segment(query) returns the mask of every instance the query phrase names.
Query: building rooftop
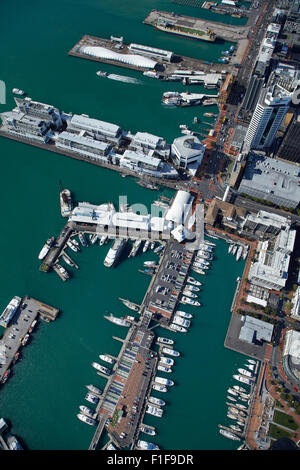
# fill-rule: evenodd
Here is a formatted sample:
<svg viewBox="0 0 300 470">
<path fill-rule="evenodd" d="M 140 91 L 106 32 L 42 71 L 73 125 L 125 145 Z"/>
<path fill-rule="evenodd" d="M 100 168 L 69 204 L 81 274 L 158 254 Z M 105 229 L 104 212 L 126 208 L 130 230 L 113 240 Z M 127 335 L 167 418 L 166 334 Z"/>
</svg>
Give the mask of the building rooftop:
<svg viewBox="0 0 300 470">
<path fill-rule="evenodd" d="M 137 132 L 134 137 L 131 143 L 131 145 L 145 145 L 154 149 L 161 145 L 161 144 L 165 142 L 163 138 L 146 132 Z"/>
<path fill-rule="evenodd" d="M 135 152 L 131 150 L 127 149 L 124 153 L 121 158 L 121 162 L 123 159 L 128 160 L 129 160 L 137 165 L 140 161 L 141 162 L 154 168 L 157 169 L 161 161 L 160 159 L 155 157 L 144 154 L 140 152 Z"/>
<path fill-rule="evenodd" d="M 244 173 L 240 188 L 242 190 L 249 186 L 250 189 L 256 189 L 265 193 L 268 195 L 275 195 L 284 199 L 294 201 L 298 204 L 300 200 L 300 175 L 299 168 L 295 165 L 257 154 L 251 153 L 248 158 L 247 164 Z"/>
<path fill-rule="evenodd" d="M 101 134 L 108 135 L 112 137 L 116 137 L 119 133 L 121 129 L 118 125 L 113 124 L 96 119 L 87 116 L 81 115 L 75 115 L 71 119 L 70 125 L 78 128 L 92 131 L 97 132 Z"/>
<path fill-rule="evenodd" d="M 196 136 L 186 135 L 184 135 L 174 139 L 172 146 L 172 149 L 177 151 L 183 158 L 190 158 L 201 154 L 205 148 L 205 147 Z"/>
<path fill-rule="evenodd" d="M 271 341 L 272 336 L 273 332 L 273 325 L 269 323 L 263 321 L 247 315 L 245 317 L 244 324 L 240 331 L 239 339 L 251 343 L 255 340 L 260 341 L 264 340 L 267 341 Z"/>
<path fill-rule="evenodd" d="M 79 144 L 103 151 L 103 152 L 107 150 L 111 147 L 111 144 L 88 137 L 83 136 L 65 131 L 64 131 L 58 135 L 56 140 L 59 141 L 64 140 L 62 139 L 67 139 L 73 142 L 75 142 Z"/>
</svg>

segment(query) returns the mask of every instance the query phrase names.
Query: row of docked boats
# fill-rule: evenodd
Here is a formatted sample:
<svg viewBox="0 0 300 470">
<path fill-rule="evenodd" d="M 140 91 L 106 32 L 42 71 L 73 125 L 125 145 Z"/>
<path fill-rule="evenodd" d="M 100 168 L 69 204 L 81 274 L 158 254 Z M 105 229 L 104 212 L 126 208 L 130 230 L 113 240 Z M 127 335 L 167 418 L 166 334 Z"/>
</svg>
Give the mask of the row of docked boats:
<svg viewBox="0 0 300 470">
<path fill-rule="evenodd" d="M 228 249 L 228 253 L 231 254 L 236 257 L 236 259 L 238 262 L 241 257 L 245 260 L 247 257 L 249 250 L 249 245 L 244 245 L 231 242 L 230 241 Z"/>
<path fill-rule="evenodd" d="M 94 426 L 97 422 L 97 412 L 89 407 L 85 405 L 82 405 L 78 407 L 80 411 L 77 415 L 78 419 L 87 424 L 91 426 Z M 89 390 L 88 391 L 85 397 L 85 400 L 92 404 L 97 405 L 102 394 L 102 390 L 92 384 L 88 385 L 85 386 Z"/>
<path fill-rule="evenodd" d="M 250 396 L 246 388 L 240 385 L 234 385 L 227 389 L 227 400 L 226 405 L 228 406 L 227 417 L 235 422 L 231 424 L 228 427 L 219 424 L 219 431 L 221 435 L 230 439 L 238 441 L 243 437 L 243 432 L 248 416 L 248 408 Z M 238 368 L 239 374 L 234 374 L 233 378 L 249 386 L 252 384 L 255 377 L 253 370 L 255 370 L 256 362 L 252 359 L 247 359 L 247 361 L 244 368 Z"/>
</svg>

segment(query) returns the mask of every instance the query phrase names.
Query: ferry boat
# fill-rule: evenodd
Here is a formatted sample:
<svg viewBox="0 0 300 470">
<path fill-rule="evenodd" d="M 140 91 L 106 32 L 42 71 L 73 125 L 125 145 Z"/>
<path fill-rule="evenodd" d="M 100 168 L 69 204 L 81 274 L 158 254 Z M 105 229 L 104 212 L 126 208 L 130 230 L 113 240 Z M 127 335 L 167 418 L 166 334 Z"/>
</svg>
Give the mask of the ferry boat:
<svg viewBox="0 0 300 470">
<path fill-rule="evenodd" d="M 31 324 L 29 329 L 28 332 L 31 333 L 35 327 L 37 323 L 37 322 L 36 318 Z"/>
<path fill-rule="evenodd" d="M 233 420 L 237 420 L 239 418 L 237 416 L 229 412 L 227 413 L 227 417 Z"/>
<path fill-rule="evenodd" d="M 146 411 L 146 413 L 153 415 L 153 416 L 162 417 L 164 411 L 160 408 L 150 404 L 148 404 Z"/>
<path fill-rule="evenodd" d="M 233 389 L 234 389 L 239 392 L 247 392 L 247 390 L 245 388 L 235 385 L 234 384 Z"/>
<path fill-rule="evenodd" d="M 21 342 L 22 346 L 25 346 L 29 338 L 29 334 L 27 333 L 24 337 Z"/>
<path fill-rule="evenodd" d="M 26 93 L 22 90 L 17 88 L 13 88 L 12 91 L 13 94 L 18 95 L 20 96 L 25 94 Z"/>
<path fill-rule="evenodd" d="M 118 299 L 126 306 L 130 309 L 134 311 L 139 312 L 140 308 L 138 305 L 126 299 L 120 298 Z"/>
<path fill-rule="evenodd" d="M 250 378 L 253 378 L 254 377 L 252 373 L 251 372 L 247 370 L 242 368 L 238 368 L 238 372 L 241 374 Z"/>
<path fill-rule="evenodd" d="M 82 414 L 86 414 L 84 415 L 91 417 L 89 418 L 95 419 L 97 416 L 97 412 L 96 412 L 90 408 L 82 405 L 83 406 L 79 406 L 79 408 Z"/>
<path fill-rule="evenodd" d="M 252 364 L 256 365 L 256 361 L 251 359 L 247 359 L 247 361 L 251 364 Z"/>
<path fill-rule="evenodd" d="M 19 358 L 20 354 L 18 351 L 17 351 L 14 356 L 13 359 L 13 364 L 15 364 Z"/>
<path fill-rule="evenodd" d="M 61 213 L 62 217 L 69 217 L 73 208 L 72 198 L 70 190 L 66 189 L 63 189 L 60 193 L 60 205 Z"/>
<path fill-rule="evenodd" d="M 174 344 L 174 340 L 162 337 L 158 337 L 157 340 L 158 343 L 173 345 Z"/>
<path fill-rule="evenodd" d="M 190 297 L 184 296 L 182 296 L 181 301 L 183 303 L 192 305 L 196 306 L 200 306 L 201 305 L 200 302 L 194 300 L 189 298 Z"/>
<path fill-rule="evenodd" d="M 172 369 L 171 368 L 164 365 L 158 364 L 157 370 L 168 373 L 171 373 L 172 371 Z"/>
<path fill-rule="evenodd" d="M 54 237 L 50 237 L 46 242 L 39 253 L 38 258 L 39 260 L 43 260 L 46 256 L 50 250 L 53 245 L 54 241 Z"/>
<path fill-rule="evenodd" d="M 97 395 L 101 396 L 102 394 L 102 390 L 95 386 L 91 384 L 90 385 L 86 385 L 86 388 L 91 392 Z"/>
<path fill-rule="evenodd" d="M 131 326 L 131 323 L 124 318 L 122 318 L 116 317 L 110 313 L 110 316 L 104 315 L 104 318 L 120 326 L 129 327 Z"/>
<path fill-rule="evenodd" d="M 205 41 L 214 42 L 216 38 L 216 34 L 209 29 L 203 30 L 198 29 L 188 28 L 174 24 L 163 18 L 158 18 L 153 24 L 154 28 L 161 31 L 178 36 L 185 37 L 185 38 L 201 40 Z"/>
<path fill-rule="evenodd" d="M 64 278 L 65 279 L 69 279 L 69 277 L 70 277 L 68 272 L 64 267 L 57 263 L 56 264 L 56 265 L 59 271 Z"/>
<path fill-rule="evenodd" d="M 163 392 L 167 392 L 168 391 L 167 387 L 162 385 L 156 384 L 154 383 L 152 386 L 153 389 L 157 391 Z"/>
<path fill-rule="evenodd" d="M 203 284 L 199 281 L 194 279 L 193 277 L 189 276 L 188 275 L 187 282 L 196 286 L 200 286 Z"/>
<path fill-rule="evenodd" d="M 159 364 L 163 364 L 171 366 L 174 365 L 174 361 L 173 359 L 162 356 L 161 356 L 159 360 Z"/>
<path fill-rule="evenodd" d="M 228 399 L 234 402 L 235 402 L 238 400 L 233 397 L 228 395 L 227 398 Z"/>
<path fill-rule="evenodd" d="M 228 391 L 231 395 L 238 396 L 238 393 L 234 390 L 232 388 L 228 388 L 227 392 Z"/>
<path fill-rule="evenodd" d="M 223 434 L 223 436 L 232 440 L 240 441 L 241 440 L 238 436 L 231 432 L 223 429 L 220 429 L 219 431 L 222 436 Z"/>
<path fill-rule="evenodd" d="M 148 435 L 156 435 L 156 433 L 155 429 L 150 428 L 146 426 L 143 423 L 140 428 L 140 431 Z"/>
<path fill-rule="evenodd" d="M 191 323 L 190 320 L 185 319 L 179 316 L 175 315 L 173 321 L 173 322 L 178 324 L 179 325 L 183 326 L 187 328 L 189 327 Z"/>
<path fill-rule="evenodd" d="M 100 239 L 99 241 L 99 245 L 101 246 L 104 245 L 108 238 L 108 237 L 107 235 L 103 235 Z"/>
<path fill-rule="evenodd" d="M 154 381 L 157 383 L 162 384 L 160 385 L 172 386 L 174 385 L 174 381 L 170 379 L 162 378 L 164 377 L 155 376 Z"/>
<path fill-rule="evenodd" d="M 162 350 L 163 353 L 168 354 L 175 357 L 179 357 L 180 355 L 180 353 L 179 352 L 174 350 L 175 349 L 166 348 L 168 347 L 163 347 Z"/>
<path fill-rule="evenodd" d="M 98 235 L 96 234 L 90 234 L 89 236 L 91 243 L 91 244 L 95 244 L 98 239 Z"/>
<path fill-rule="evenodd" d="M 154 443 L 141 440 L 138 440 L 137 444 L 137 448 L 143 450 L 158 450 L 160 449 L 158 445 L 154 444 Z"/>
<path fill-rule="evenodd" d="M 87 393 L 85 397 L 85 401 L 86 400 L 91 403 L 96 404 L 98 403 L 99 399 L 100 398 L 91 393 Z"/>
<path fill-rule="evenodd" d="M 252 380 L 242 375 L 236 374 L 232 376 L 234 377 L 232 378 L 234 378 L 239 381 L 243 383 L 245 383 L 249 385 L 253 384 L 252 383 Z"/>
<path fill-rule="evenodd" d="M 108 73 L 100 70 L 96 72 L 97 75 L 101 77 L 105 77 L 104 78 L 108 76 Z"/>
<path fill-rule="evenodd" d="M 184 289 L 184 290 L 194 292 L 200 292 L 201 288 L 200 290 L 200 287 L 186 285 Z"/>
<path fill-rule="evenodd" d="M 92 366 L 99 371 L 107 375 L 110 375 L 112 372 L 112 370 L 101 365 L 96 362 L 92 362 Z"/>
<path fill-rule="evenodd" d="M 105 354 L 101 354 L 100 356 L 99 354 L 99 358 L 108 363 L 113 364 L 117 361 L 111 357 L 110 356 Z"/>
<path fill-rule="evenodd" d="M 86 238 L 83 232 L 82 234 L 81 231 L 78 235 L 81 245 L 85 247 L 88 246 L 88 243 Z"/>
<path fill-rule="evenodd" d="M 191 290 L 185 289 L 184 288 L 183 293 L 184 295 L 189 297 L 192 298 L 197 298 L 197 295 L 190 291 Z"/>
<path fill-rule="evenodd" d="M 77 239 L 74 237 L 71 239 L 70 239 L 73 244 L 77 247 L 79 247 L 79 243 Z"/>
<path fill-rule="evenodd" d="M 72 251 L 77 252 L 79 251 L 79 247 L 77 247 L 73 242 L 75 241 L 68 240 L 67 243 L 67 245 Z"/>
<path fill-rule="evenodd" d="M 128 256 L 128 257 L 132 257 L 136 256 L 137 253 L 142 242 L 142 240 L 136 240 L 133 245 L 131 250 Z"/>
<path fill-rule="evenodd" d="M 75 266 L 75 263 L 70 259 L 66 256 L 64 255 L 62 255 L 63 260 L 70 266 L 73 267 Z"/>
<path fill-rule="evenodd" d="M 192 266 L 192 270 L 199 274 L 205 275 L 206 274 L 204 270 L 195 266 Z"/>
<path fill-rule="evenodd" d="M 23 448 L 15 436 L 11 435 L 7 438 L 7 443 L 10 450 L 23 450 Z"/>
<path fill-rule="evenodd" d="M 175 323 L 173 323 L 170 325 L 170 329 L 172 329 L 174 331 L 186 333 L 188 330 L 185 328 Z"/>
<path fill-rule="evenodd" d="M 81 413 L 78 413 L 77 415 L 78 419 L 79 419 L 89 425 L 94 426 L 96 423 L 96 421 L 92 418 L 85 415 Z"/>
<path fill-rule="evenodd" d="M 10 369 L 7 369 L 3 376 L 1 380 L 1 383 L 4 384 L 7 380 L 10 374 Z"/>
<path fill-rule="evenodd" d="M 117 261 L 122 251 L 126 244 L 126 240 L 125 239 L 117 238 L 119 239 L 115 239 L 115 240 L 111 248 L 110 248 L 104 261 L 104 266 L 109 267 L 114 266 Z"/>
<path fill-rule="evenodd" d="M 150 403 L 155 404 L 160 406 L 164 406 L 166 403 L 165 401 L 159 398 L 154 397 L 150 396 L 148 400 Z"/>
<path fill-rule="evenodd" d="M 237 251 L 236 256 L 236 261 L 240 261 L 239 260 L 242 254 L 243 250 L 243 246 L 240 245 Z"/>
<path fill-rule="evenodd" d="M 154 261 L 145 261 L 143 264 L 145 265 L 143 266 L 150 267 L 154 268 L 158 266 L 156 262 Z"/>
<path fill-rule="evenodd" d="M 143 71 L 143 75 L 151 78 L 159 79 L 160 77 L 160 75 L 159 74 L 152 71 L 145 71 L 144 73 Z"/>
<path fill-rule="evenodd" d="M 146 240 L 142 251 L 143 251 L 144 254 L 150 247 L 150 240 Z"/>
<path fill-rule="evenodd" d="M 154 253 L 156 253 L 156 254 L 160 252 L 162 249 L 163 251 L 164 246 L 162 245 L 160 245 L 154 249 Z"/>
<path fill-rule="evenodd" d="M 5 328 L 7 327 L 10 321 L 16 313 L 21 303 L 22 299 L 18 296 L 14 296 L 6 307 L 2 313 L 0 317 L 0 325 L 4 327 Z"/>
<path fill-rule="evenodd" d="M 177 315 L 183 318 L 190 319 L 193 317 L 192 314 L 184 312 L 185 311 L 176 311 L 176 315 Z"/>
</svg>

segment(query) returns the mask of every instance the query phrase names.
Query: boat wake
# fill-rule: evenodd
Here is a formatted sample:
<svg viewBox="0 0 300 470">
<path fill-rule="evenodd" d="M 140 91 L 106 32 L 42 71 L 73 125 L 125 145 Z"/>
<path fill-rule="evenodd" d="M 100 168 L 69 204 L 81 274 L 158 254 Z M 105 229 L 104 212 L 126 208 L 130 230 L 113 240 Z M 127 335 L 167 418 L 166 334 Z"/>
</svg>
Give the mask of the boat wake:
<svg viewBox="0 0 300 470">
<path fill-rule="evenodd" d="M 131 77 L 120 75 L 112 74 L 110 74 L 106 77 L 113 80 L 120 81 L 128 83 L 138 84 L 142 84 L 143 83 L 139 80 Z"/>
</svg>

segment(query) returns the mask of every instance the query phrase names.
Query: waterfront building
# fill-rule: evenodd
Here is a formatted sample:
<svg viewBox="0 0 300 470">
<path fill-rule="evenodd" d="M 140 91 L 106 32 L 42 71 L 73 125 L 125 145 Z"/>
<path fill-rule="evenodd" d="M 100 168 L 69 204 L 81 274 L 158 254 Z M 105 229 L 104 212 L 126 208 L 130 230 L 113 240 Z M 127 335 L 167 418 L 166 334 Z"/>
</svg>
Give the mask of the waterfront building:
<svg viewBox="0 0 300 470">
<path fill-rule="evenodd" d="M 61 130 L 63 126 L 64 121 L 63 117 L 65 118 L 69 115 L 64 115 L 56 108 L 51 105 L 32 100 L 29 96 L 24 98 L 14 98 L 17 105 L 16 109 L 19 113 L 24 114 L 28 116 L 34 117 L 47 122 L 51 122 L 55 130 Z"/>
<path fill-rule="evenodd" d="M 296 230 L 287 228 L 279 232 L 279 233 L 275 238 L 258 242 L 257 253 L 258 251 L 258 257 L 256 261 L 251 263 L 248 275 L 248 280 L 252 283 L 265 288 L 280 291 L 286 285 L 290 260 L 290 254 L 292 253 L 296 237 Z"/>
<path fill-rule="evenodd" d="M 282 365 L 285 372 L 289 379 L 298 387 L 300 386 L 300 332 L 295 330 L 290 329 L 286 333 L 285 338 L 285 342 L 282 357 Z"/>
<path fill-rule="evenodd" d="M 145 175 L 157 177 L 162 177 L 172 179 L 178 178 L 178 172 L 168 162 L 164 162 L 160 159 L 153 156 L 149 155 L 139 152 L 135 152 L 131 150 L 127 149 L 119 159 L 119 163 L 121 168 L 127 168 L 131 170 L 136 172 L 141 175 Z"/>
<path fill-rule="evenodd" d="M 101 161 L 103 163 L 108 163 L 110 159 L 109 154 L 112 147 L 112 144 L 77 134 L 65 131 L 64 131 L 58 135 L 55 141 L 56 143 L 56 147 L 72 151 L 73 152 L 80 153 L 81 155 L 90 157 L 90 159 L 95 160 Z"/>
<path fill-rule="evenodd" d="M 209 225 L 214 226 L 217 221 L 222 217 L 222 223 L 224 226 L 234 230 L 239 229 L 243 223 L 245 219 L 247 212 L 245 209 L 234 205 L 228 202 L 224 201 L 214 198 L 209 204 L 208 208 L 205 215 L 205 223 Z"/>
<path fill-rule="evenodd" d="M 287 91 L 282 87 L 276 84 L 271 87 L 263 87 L 248 128 L 245 139 L 245 144 L 248 149 L 262 149 L 271 147 L 275 139 L 278 130 L 289 108 L 291 100 L 291 93 Z"/>
<path fill-rule="evenodd" d="M 177 225 L 184 225 L 187 219 L 191 215 L 193 200 L 194 202 L 194 196 L 190 192 L 179 190 L 176 195 L 172 203 L 165 216 L 166 220 L 172 222 Z"/>
<path fill-rule="evenodd" d="M 277 154 L 277 158 L 289 161 L 298 164 L 300 164 L 300 114 L 296 115 L 290 123 L 288 128 L 284 136 L 280 146 Z"/>
<path fill-rule="evenodd" d="M 299 204 L 300 198 L 299 169 L 296 165 L 264 156 L 258 153 L 250 152 L 242 179 L 238 189 L 239 193 L 243 193 L 256 198 L 268 201 L 278 206 L 282 206 L 286 208 L 295 208 Z"/>
<path fill-rule="evenodd" d="M 249 213 L 245 218 L 241 226 L 242 230 L 243 230 L 256 236 L 261 239 L 268 237 L 270 238 L 271 235 L 277 236 L 281 230 L 288 230 L 291 225 L 291 219 L 288 217 L 284 217 L 277 214 L 260 210 L 257 214 Z"/>
<path fill-rule="evenodd" d="M 128 48 L 131 52 L 147 56 L 156 58 L 156 59 L 164 61 L 171 62 L 173 57 L 174 53 L 170 51 L 159 49 L 151 47 L 138 44 L 131 43 Z"/>
<path fill-rule="evenodd" d="M 139 69 L 148 69 L 153 70 L 158 62 L 147 57 L 140 55 L 136 54 L 132 54 L 120 53 L 113 51 L 104 47 L 94 46 L 84 46 L 80 48 L 80 53 L 92 56 L 100 60 L 116 62 L 120 62 Z"/>
<path fill-rule="evenodd" d="M 51 122 L 42 120 L 41 118 L 30 115 L 25 114 L 20 112 L 16 110 L 11 111 L 13 112 L 2 113 L 1 118 L 8 132 L 27 138 L 47 143 L 52 139 L 54 134 L 52 131 L 50 126 Z"/>
<path fill-rule="evenodd" d="M 180 169 L 187 170 L 194 175 L 202 161 L 205 152 L 206 146 L 201 143 L 197 136 L 185 135 L 174 139 L 171 148 L 171 156 L 174 162 L 175 166 Z"/>
<path fill-rule="evenodd" d="M 299 285 L 295 292 L 292 299 L 292 306 L 290 314 L 291 317 L 299 321 L 300 321 L 300 288 Z"/>
<path fill-rule="evenodd" d="M 122 130 L 120 126 L 92 118 L 86 115 L 78 115 L 74 114 L 68 123 L 68 130 L 73 130 L 77 132 L 84 130 L 88 132 L 96 139 L 103 140 L 101 141 L 107 140 L 117 144 L 119 144 L 122 137 Z"/>
<path fill-rule="evenodd" d="M 258 319 L 251 316 L 245 315 L 243 319 L 244 323 L 241 328 L 239 336 L 239 340 L 244 341 L 250 343 L 261 343 L 264 341 L 270 342 L 272 338 L 273 332 L 273 325 Z"/>
<path fill-rule="evenodd" d="M 137 132 L 133 137 L 128 147 L 130 149 L 134 150 L 138 150 L 139 152 L 148 153 L 151 151 L 156 154 L 166 159 L 170 156 L 170 147 L 163 138 L 146 132 Z"/>
</svg>

